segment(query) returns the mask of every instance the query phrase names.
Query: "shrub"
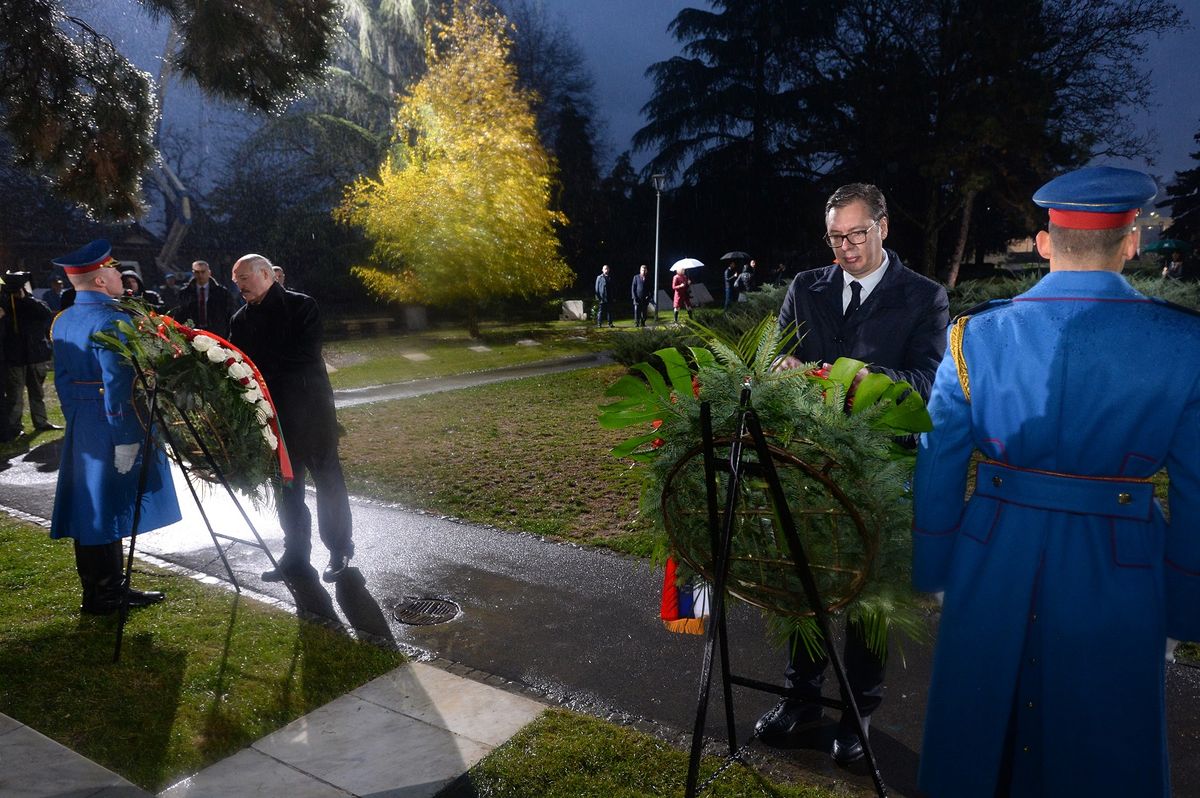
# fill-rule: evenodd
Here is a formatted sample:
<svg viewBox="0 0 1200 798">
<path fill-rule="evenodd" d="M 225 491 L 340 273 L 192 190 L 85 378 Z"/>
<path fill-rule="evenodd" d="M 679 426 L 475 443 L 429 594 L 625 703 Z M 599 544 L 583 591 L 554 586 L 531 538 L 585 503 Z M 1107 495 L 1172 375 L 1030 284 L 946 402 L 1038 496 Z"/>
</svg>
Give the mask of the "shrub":
<svg viewBox="0 0 1200 798">
<path fill-rule="evenodd" d="M 950 315 L 954 317 L 988 300 L 1010 298 L 1027 291 L 1040 279 L 1040 274 L 1018 277 L 998 277 L 964 282 L 948 290 L 950 302 Z M 1166 279 L 1161 276 L 1135 273 L 1125 275 L 1132 286 L 1144 295 L 1157 297 L 1194 310 L 1200 310 L 1200 284 Z"/>
<path fill-rule="evenodd" d="M 696 337 L 685 328 L 672 325 L 661 325 L 657 327 L 640 328 L 636 331 L 617 335 L 612 338 L 612 353 L 615 360 L 622 365 L 629 366 L 642 362 L 650 362 L 658 368 L 659 360 L 653 353 L 661 349 L 674 347 L 686 352 L 686 347 L 696 344 Z"/>
</svg>

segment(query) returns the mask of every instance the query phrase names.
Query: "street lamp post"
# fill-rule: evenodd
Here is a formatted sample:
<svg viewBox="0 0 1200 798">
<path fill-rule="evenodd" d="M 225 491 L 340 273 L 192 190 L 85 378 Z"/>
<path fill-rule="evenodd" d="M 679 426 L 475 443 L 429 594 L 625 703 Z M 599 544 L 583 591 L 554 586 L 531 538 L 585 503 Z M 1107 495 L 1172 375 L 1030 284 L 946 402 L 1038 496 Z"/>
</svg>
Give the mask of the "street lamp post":
<svg viewBox="0 0 1200 798">
<path fill-rule="evenodd" d="M 658 279 L 659 273 L 659 250 L 661 206 L 661 192 L 667 176 L 661 173 L 650 176 L 656 193 L 656 214 L 654 268 L 654 304 L 655 308 L 654 321 L 656 326 L 658 321 L 659 299 Z"/>
</svg>

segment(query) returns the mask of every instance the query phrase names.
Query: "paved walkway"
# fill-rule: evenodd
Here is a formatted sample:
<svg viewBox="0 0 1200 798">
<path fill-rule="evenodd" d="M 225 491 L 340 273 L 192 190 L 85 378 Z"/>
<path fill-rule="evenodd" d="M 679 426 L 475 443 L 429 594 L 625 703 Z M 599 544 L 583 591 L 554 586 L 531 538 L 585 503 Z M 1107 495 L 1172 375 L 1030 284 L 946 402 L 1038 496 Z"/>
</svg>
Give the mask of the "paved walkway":
<svg viewBox="0 0 1200 798">
<path fill-rule="evenodd" d="M 363 404 L 407 398 L 534 376 L 558 373 L 605 364 L 613 362 L 609 353 L 588 353 L 586 354 L 443 377 L 426 378 L 399 383 L 335 391 L 335 404 L 339 409 Z"/>
</svg>

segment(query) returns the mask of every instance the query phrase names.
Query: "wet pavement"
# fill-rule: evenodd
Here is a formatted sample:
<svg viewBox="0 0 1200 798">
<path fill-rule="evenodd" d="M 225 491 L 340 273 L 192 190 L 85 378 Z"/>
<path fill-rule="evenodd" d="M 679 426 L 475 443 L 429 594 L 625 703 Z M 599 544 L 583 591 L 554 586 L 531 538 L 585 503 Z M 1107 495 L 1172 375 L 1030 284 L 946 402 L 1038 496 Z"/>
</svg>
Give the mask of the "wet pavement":
<svg viewBox="0 0 1200 798">
<path fill-rule="evenodd" d="M 642 560 L 465 523 L 370 500 L 352 501 L 357 552 L 348 577 L 331 590 L 316 580 L 293 595 L 284 585 L 263 583 L 258 576 L 269 565 L 262 551 L 239 544 L 224 547 L 238 581 L 252 590 L 330 617 L 407 647 L 522 686 L 551 702 L 634 725 L 678 741 L 686 740 L 693 722 L 702 642 L 698 637 L 666 633 L 657 617 L 662 573 Z M 929 648 L 906 641 L 892 652 L 885 701 L 874 717 L 872 737 L 881 770 L 894 795 L 913 795 L 929 669 Z M 1172 665 L 1167 686 L 1174 795 L 1200 797 L 1200 670 Z M 139 537 L 138 548 L 159 558 L 227 580 L 224 566 L 183 484 L 177 487 L 186 518 L 177 525 Z M 0 504 L 43 519 L 50 515 L 57 467 L 57 444 L 46 444 L 0 466 Z M 729 622 L 733 668 L 738 674 L 778 683 L 782 676 L 783 656 L 768 640 L 758 612 L 735 604 Z M 832 733 L 832 712 L 811 747 L 779 752 L 755 744 L 754 753 L 780 772 L 801 767 L 826 782 L 847 781 L 866 790 L 871 786 L 861 765 L 846 771 L 834 765 L 826 753 Z M 441 597 L 455 601 L 463 611 L 451 622 L 434 626 L 410 626 L 394 621 L 391 608 L 410 597 Z M 738 735 L 747 737 L 756 718 L 775 702 L 768 695 L 734 687 Z M 244 536 L 246 527 L 227 497 L 211 490 L 202 501 L 220 531 Z M 253 523 L 276 555 L 282 551 L 282 534 L 271 510 L 250 510 Z M 714 738 L 724 739 L 723 708 L 719 689 L 714 690 L 708 730 Z M 312 564 L 323 568 L 325 552 L 316 540 Z M 1086 667 L 1088 652 L 1081 652 L 1081 667 Z"/>
</svg>

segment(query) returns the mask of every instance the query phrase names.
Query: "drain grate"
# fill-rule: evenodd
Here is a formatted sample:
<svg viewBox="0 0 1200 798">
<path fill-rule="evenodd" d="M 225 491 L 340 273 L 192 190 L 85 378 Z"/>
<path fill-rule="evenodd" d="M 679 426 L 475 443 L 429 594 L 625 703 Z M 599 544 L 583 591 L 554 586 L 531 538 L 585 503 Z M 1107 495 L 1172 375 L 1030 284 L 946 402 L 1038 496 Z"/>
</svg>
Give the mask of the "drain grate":
<svg viewBox="0 0 1200 798">
<path fill-rule="evenodd" d="M 422 597 L 406 597 L 393 609 L 393 616 L 398 622 L 411 625 L 432 625 L 444 623 L 453 620 L 461 611 L 459 605 L 452 601 L 446 599 Z"/>
</svg>

